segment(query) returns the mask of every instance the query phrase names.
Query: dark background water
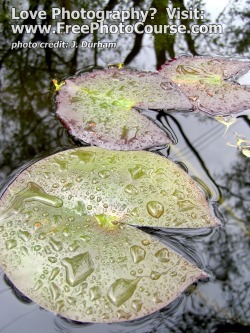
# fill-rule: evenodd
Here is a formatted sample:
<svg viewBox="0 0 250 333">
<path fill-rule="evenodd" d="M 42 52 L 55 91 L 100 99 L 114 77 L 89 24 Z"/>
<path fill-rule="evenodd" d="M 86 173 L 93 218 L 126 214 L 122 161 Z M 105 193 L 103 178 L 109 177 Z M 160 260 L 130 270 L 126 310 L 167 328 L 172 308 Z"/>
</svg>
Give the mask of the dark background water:
<svg viewBox="0 0 250 333">
<path fill-rule="evenodd" d="M 46 155 L 56 150 L 75 146 L 54 115 L 52 78 L 61 79 L 89 67 L 101 66 L 105 68 L 111 63 L 124 62 L 127 67 L 143 70 L 154 70 L 167 60 L 182 53 L 197 55 L 214 55 L 244 58 L 250 58 L 249 46 L 250 40 L 250 2 L 246 0 L 232 1 L 195 1 L 185 2 L 181 0 L 125 1 L 71 1 L 67 0 L 55 1 L 7 1 L 0 0 L 1 44 L 0 64 L 1 68 L 0 153 L 0 177 L 2 181 L 18 167 L 40 155 Z M 199 283 L 168 307 L 146 318 L 132 322 L 105 325 L 73 323 L 42 309 L 36 304 L 25 299 L 8 282 L 2 270 L 0 277 L 0 332 L 6 333 L 27 332 L 66 332 L 122 332 L 152 333 L 211 332 L 249 332 L 250 322 L 250 166 L 249 159 L 234 147 L 227 146 L 227 141 L 236 146 L 235 132 L 250 139 L 249 126 L 250 119 L 249 112 L 237 115 L 237 122 L 232 125 L 224 137 L 225 126 L 206 114 L 192 113 L 150 113 L 146 114 L 164 126 L 177 143 L 158 152 L 177 162 L 184 163 L 190 175 L 201 179 L 210 189 L 210 203 L 216 206 L 226 221 L 225 227 L 209 232 L 181 232 L 159 231 L 155 232 L 161 239 L 175 248 L 195 263 L 209 272 L 211 277 L 209 282 Z M 168 24 L 164 8 L 169 5 L 182 8 L 197 4 L 205 11 L 205 18 L 197 23 L 223 23 L 224 30 L 223 34 L 183 35 L 134 35 L 107 35 L 93 34 L 70 35 L 12 34 L 10 26 L 13 22 L 10 16 L 10 7 L 15 6 L 18 10 L 29 9 L 45 9 L 49 14 L 51 6 L 58 7 L 63 6 L 71 10 L 83 8 L 93 10 L 128 9 L 135 5 L 137 9 L 145 10 L 151 7 L 157 8 L 158 12 L 152 24 Z M 58 39 L 69 41 L 75 40 L 80 45 L 82 41 L 113 41 L 118 43 L 116 49 L 87 48 L 65 49 L 21 49 L 11 50 L 11 43 L 15 41 L 49 41 Z M 250 85 L 249 72 L 239 82 Z M 37 24 L 34 20 L 27 20 L 25 24 Z M 51 22 L 49 18 L 43 24 Z M 185 21 L 186 25 L 194 23 Z"/>
</svg>

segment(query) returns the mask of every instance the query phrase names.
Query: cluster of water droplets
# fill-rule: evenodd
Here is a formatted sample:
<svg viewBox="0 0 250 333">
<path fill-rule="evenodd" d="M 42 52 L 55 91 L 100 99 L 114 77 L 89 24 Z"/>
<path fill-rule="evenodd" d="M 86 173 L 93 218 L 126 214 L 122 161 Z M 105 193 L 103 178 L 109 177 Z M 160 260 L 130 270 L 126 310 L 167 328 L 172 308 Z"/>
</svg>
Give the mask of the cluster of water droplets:
<svg viewBox="0 0 250 333">
<path fill-rule="evenodd" d="M 106 71 L 97 71 L 92 73 L 88 73 L 73 79 L 69 79 L 59 92 L 57 99 L 57 115 L 72 135 L 83 141 L 106 148 L 124 150 L 138 150 L 170 143 L 170 140 L 164 131 L 147 118 L 137 112 L 136 109 L 190 109 L 191 105 L 188 100 L 178 89 L 172 82 L 156 73 L 150 73 L 127 70 L 119 70 L 111 69 Z"/>
<path fill-rule="evenodd" d="M 165 226 L 166 215 L 173 206 L 176 213 L 168 226 L 178 225 L 175 218 L 187 214 L 187 225 L 200 226 L 200 217 L 204 215 L 205 225 L 216 223 L 209 214 L 209 207 L 203 203 L 201 191 L 189 180 L 190 187 L 183 189 L 181 177 L 189 177 L 172 163 L 159 156 L 143 152 L 117 153 L 96 148 L 82 148 L 62 152 L 34 164 L 21 174 L 3 195 L 0 208 L 3 218 L 0 229 L 0 238 L 1 264 L 10 278 L 22 292 L 46 308 L 75 320 L 98 321 L 106 322 L 132 319 L 143 316 L 160 308 L 172 300 L 193 281 L 203 275 L 201 271 L 157 240 L 128 224 Z M 196 205 L 198 200 L 202 201 L 200 205 Z M 193 198 L 191 192 L 195 193 Z"/>
<path fill-rule="evenodd" d="M 178 85 L 181 90 L 186 94 L 192 104 L 194 109 L 203 111 L 214 115 L 219 114 L 223 114 L 227 115 L 232 113 L 236 113 L 250 108 L 249 100 L 250 92 L 248 88 L 226 80 L 249 69 L 249 63 L 221 58 L 197 57 L 181 57 L 162 67 L 161 74 L 169 78 Z"/>
</svg>

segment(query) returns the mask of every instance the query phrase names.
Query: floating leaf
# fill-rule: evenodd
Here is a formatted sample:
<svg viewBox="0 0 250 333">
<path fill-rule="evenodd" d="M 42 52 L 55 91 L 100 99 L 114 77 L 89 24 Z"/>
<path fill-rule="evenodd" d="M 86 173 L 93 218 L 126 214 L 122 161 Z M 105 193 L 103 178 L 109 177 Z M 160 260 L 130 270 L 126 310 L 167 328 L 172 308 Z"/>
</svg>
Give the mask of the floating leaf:
<svg viewBox="0 0 250 333">
<path fill-rule="evenodd" d="M 26 295 L 45 308 L 75 320 L 97 322 L 108 322 L 130 320 L 147 315 L 163 307 L 174 299 L 194 281 L 206 276 L 202 271 L 156 239 L 129 224 L 148 226 L 188 227 L 192 228 L 213 226 L 217 225 L 217 220 L 213 217 L 203 195 L 189 176 L 175 164 L 160 156 L 149 152 L 117 152 L 96 148 L 79 148 L 58 153 L 35 163 L 20 174 L 4 193 L 0 201 L 0 264 L 14 284 Z"/>
<path fill-rule="evenodd" d="M 227 132 L 230 126 L 234 124 L 237 120 L 237 119 L 231 116 L 215 116 L 214 118 L 221 123 L 226 126 L 226 129 L 223 135 L 224 137 Z"/>
<path fill-rule="evenodd" d="M 192 103 L 194 108 L 212 114 L 218 114 L 225 115 L 240 112 L 250 108 L 250 88 L 228 81 L 223 80 L 247 71 L 250 67 L 250 63 L 222 58 L 196 57 L 181 57 L 176 60 L 171 61 L 162 66 L 160 74 L 169 78 L 178 85 L 181 90 L 186 94 Z"/>
<path fill-rule="evenodd" d="M 250 140 L 246 140 L 245 137 L 238 136 L 236 132 L 237 141 L 236 145 L 233 145 L 229 143 L 226 144 L 229 146 L 235 147 L 240 151 L 241 151 L 244 156 L 249 157 L 250 157 Z"/>
<path fill-rule="evenodd" d="M 108 70 L 99 70 L 92 73 L 86 73 L 78 77 L 66 80 L 66 84 L 62 86 L 57 97 L 57 116 L 68 130 L 71 135 L 85 142 L 105 148 L 120 150 L 138 150 L 170 143 L 170 140 L 164 131 L 157 126 L 150 120 L 138 112 L 137 109 L 190 109 L 191 105 L 187 98 L 178 89 L 173 83 L 156 73 L 151 73 L 128 70 L 120 70 L 112 68 Z"/>
</svg>

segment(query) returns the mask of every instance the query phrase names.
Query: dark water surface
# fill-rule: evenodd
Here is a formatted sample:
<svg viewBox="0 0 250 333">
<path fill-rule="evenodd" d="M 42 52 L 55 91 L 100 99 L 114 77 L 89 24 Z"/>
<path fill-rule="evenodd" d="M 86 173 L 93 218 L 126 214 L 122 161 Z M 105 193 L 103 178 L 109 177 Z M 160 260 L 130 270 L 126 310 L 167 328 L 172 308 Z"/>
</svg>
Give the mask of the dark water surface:
<svg viewBox="0 0 250 333">
<path fill-rule="evenodd" d="M 227 142 L 236 146 L 237 140 L 236 133 L 249 139 L 250 111 L 236 115 L 237 120 L 223 137 L 225 126 L 209 115 L 198 113 L 177 113 L 147 112 L 146 115 L 165 128 L 176 144 L 157 151 L 184 167 L 197 181 L 204 190 L 213 209 L 223 222 L 222 226 L 212 231 L 189 231 L 159 230 L 153 231 L 161 240 L 183 254 L 187 258 L 205 270 L 210 276 L 209 281 L 200 282 L 189 288 L 187 292 L 167 307 L 145 318 L 131 322 L 111 324 L 88 324 L 71 322 L 41 308 L 21 295 L 11 284 L 1 270 L 0 277 L 0 333 L 34 332 L 39 333 L 69 333 L 73 332 L 92 333 L 130 332 L 143 333 L 172 333 L 249 332 L 250 322 L 250 159 L 243 155 L 236 147 L 228 146 Z M 55 78 L 61 79 L 92 66 L 106 67 L 111 63 L 125 62 L 128 67 L 144 70 L 155 70 L 158 65 L 180 53 L 195 54 L 223 55 L 241 58 L 250 58 L 249 49 L 249 1 L 226 2 L 222 12 L 214 5 L 214 11 L 206 14 L 206 21 L 219 16 L 219 22 L 224 23 L 224 35 L 198 35 L 191 38 L 183 36 L 147 35 L 142 36 L 126 35 L 100 35 L 62 36 L 65 40 L 72 38 L 79 42 L 96 40 L 117 41 L 117 49 L 80 49 L 74 50 L 38 49 L 26 49 L 10 50 L 11 42 L 17 39 L 39 41 L 46 39 L 44 35 L 12 35 L 10 28 L 9 8 L 14 5 L 20 8 L 36 9 L 35 1 L 1 1 L 2 10 L 1 15 L 1 84 L 0 179 L 6 185 L 6 177 L 17 168 L 38 157 L 45 156 L 53 152 L 75 146 L 75 144 L 54 116 L 53 91 L 51 80 Z M 51 5 L 59 6 L 63 4 L 75 8 L 86 7 L 96 9 L 128 8 L 132 4 L 144 10 L 151 7 L 157 7 L 159 13 L 155 18 L 155 25 L 165 19 L 160 8 L 168 6 L 168 1 L 135 1 L 129 5 L 124 1 L 95 2 L 91 3 L 80 1 L 40 1 L 41 8 L 49 9 Z M 250 86 L 250 74 L 248 73 L 239 81 Z M 173 1 L 174 5 L 183 6 L 182 1 Z M 205 9 L 206 2 L 199 1 Z"/>
</svg>

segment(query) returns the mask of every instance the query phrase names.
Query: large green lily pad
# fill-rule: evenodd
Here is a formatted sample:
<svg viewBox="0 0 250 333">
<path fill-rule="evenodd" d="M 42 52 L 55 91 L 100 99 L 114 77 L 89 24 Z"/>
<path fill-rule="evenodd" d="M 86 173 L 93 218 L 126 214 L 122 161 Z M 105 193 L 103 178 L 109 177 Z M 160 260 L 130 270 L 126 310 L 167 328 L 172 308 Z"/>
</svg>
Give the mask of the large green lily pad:
<svg viewBox="0 0 250 333">
<path fill-rule="evenodd" d="M 206 276 L 200 269 L 169 248 L 158 240 L 129 224 L 146 226 L 195 228 L 215 226 L 217 221 L 212 214 L 203 194 L 190 177 L 175 164 L 160 156 L 149 152 L 115 152 L 97 148 L 79 148 L 58 153 L 33 164 L 21 173 L 6 190 L 0 199 L 0 264 L 14 284 L 26 295 L 45 308 L 74 320 L 96 322 L 108 322 L 130 320 L 147 315 L 163 307 L 177 297 L 193 281 Z"/>
<path fill-rule="evenodd" d="M 192 104 L 194 109 L 206 112 L 213 115 L 226 115 L 243 111 L 250 108 L 250 91 L 249 87 L 245 87 L 231 81 L 227 81 L 225 80 L 242 74 L 250 69 L 250 63 L 242 61 L 232 60 L 224 58 L 200 57 L 190 57 L 184 56 L 166 63 L 160 70 L 160 74 L 170 79 L 177 84 L 180 89 L 186 94 Z"/>
<path fill-rule="evenodd" d="M 172 82 L 156 73 L 134 71 L 130 70 L 107 69 L 109 70 L 98 70 L 91 73 L 86 73 L 78 77 L 66 80 L 66 84 L 61 87 L 56 100 L 57 104 L 56 114 L 61 121 L 68 130 L 70 134 L 82 141 L 105 148 L 119 150 L 139 150 L 170 143 L 171 141 L 165 132 L 151 121 L 136 110 L 141 109 L 149 109 L 184 110 L 191 109 L 191 105 L 185 95 L 179 91 L 178 87 Z"/>
</svg>

